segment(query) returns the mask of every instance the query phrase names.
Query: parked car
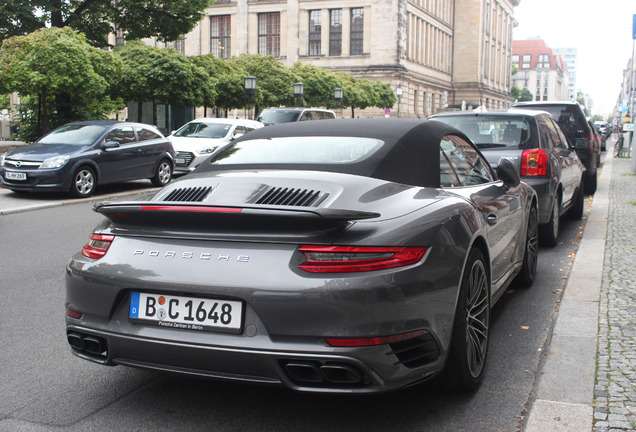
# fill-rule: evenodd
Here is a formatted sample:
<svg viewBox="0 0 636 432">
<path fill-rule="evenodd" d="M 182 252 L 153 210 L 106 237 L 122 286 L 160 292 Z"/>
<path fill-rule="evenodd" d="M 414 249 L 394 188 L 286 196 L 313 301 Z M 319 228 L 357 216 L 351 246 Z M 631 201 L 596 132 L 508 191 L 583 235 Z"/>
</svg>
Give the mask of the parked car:
<svg viewBox="0 0 636 432">
<path fill-rule="evenodd" d="M 171 179 L 175 155 L 172 145 L 154 126 L 128 122 L 98 121 L 86 121 L 66 124 L 45 135 L 32 144 L 20 147 L 6 153 L 0 161 L 0 175 L 3 187 L 18 192 L 50 191 L 69 192 L 74 197 L 82 198 L 91 196 L 98 185 L 147 178 L 156 186 L 165 186 Z"/>
<path fill-rule="evenodd" d="M 334 111 L 314 108 L 266 108 L 261 111 L 256 119 L 267 126 L 275 124 L 313 120 L 323 120 L 336 119 Z"/>
<path fill-rule="evenodd" d="M 464 132 L 479 149 L 494 169 L 505 159 L 512 161 L 519 171 L 522 179 L 534 188 L 538 195 L 540 234 L 541 244 L 556 247 L 559 228 L 559 218 L 565 214 L 575 219 L 581 219 L 584 211 L 584 194 L 583 185 L 585 170 L 576 153 L 550 114 L 542 111 L 522 110 L 513 109 L 507 112 L 486 112 L 482 113 L 458 112 L 433 115 L 432 119 L 444 122 Z"/>
<path fill-rule="evenodd" d="M 595 141 L 593 129 L 588 123 L 583 110 L 577 102 L 564 101 L 544 102 L 534 101 L 536 102 L 521 102 L 512 106 L 526 109 L 541 110 L 549 112 L 557 122 L 570 143 L 575 149 L 579 157 L 586 169 L 585 184 L 585 194 L 592 194 L 596 191 L 597 185 L 598 167 L 600 164 L 600 145 Z"/>
<path fill-rule="evenodd" d="M 168 136 L 176 152 L 175 167 L 175 172 L 190 172 L 219 147 L 253 130 L 263 127 L 262 122 L 244 119 L 210 118 L 200 118 L 186 124 Z"/>
<path fill-rule="evenodd" d="M 98 203 L 94 210 L 108 218 L 96 227 L 87 244 L 69 262 L 66 274 L 66 333 L 73 355 L 104 365 L 123 365 L 260 384 L 278 384 L 308 392 L 367 393 L 397 389 L 435 377 L 453 390 L 473 390 L 480 384 L 486 362 L 491 318 L 490 309 L 512 282 L 524 287 L 533 284 L 537 261 L 537 200 L 535 191 L 522 181 L 511 162 L 503 160 L 495 173 L 463 133 L 440 122 L 405 119 L 350 119 L 269 126 L 250 133 L 223 147 L 192 172 L 142 200 Z"/>
<path fill-rule="evenodd" d="M 608 130 L 607 126 L 598 125 L 597 122 L 592 122 L 590 121 L 592 127 L 595 133 L 600 144 L 601 151 L 606 151 L 606 143 L 608 135 L 607 134 Z"/>
<path fill-rule="evenodd" d="M 607 139 L 611 136 L 612 130 L 611 126 L 605 121 L 595 121 L 594 124 L 599 132 L 600 133 L 605 136 L 606 140 Z"/>
</svg>

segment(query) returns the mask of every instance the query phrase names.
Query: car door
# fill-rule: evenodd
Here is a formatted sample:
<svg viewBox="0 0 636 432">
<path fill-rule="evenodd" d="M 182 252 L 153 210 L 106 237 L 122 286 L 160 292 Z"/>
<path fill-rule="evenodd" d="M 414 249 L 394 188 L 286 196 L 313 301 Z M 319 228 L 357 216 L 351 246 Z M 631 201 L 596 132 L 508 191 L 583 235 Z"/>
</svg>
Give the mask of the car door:
<svg viewBox="0 0 636 432">
<path fill-rule="evenodd" d="M 507 277 L 518 259 L 514 245 L 524 241 L 523 234 L 523 209 L 521 200 L 516 191 L 504 186 L 502 181 L 495 180 L 486 160 L 476 150 L 472 145 L 461 138 L 453 135 L 448 135 L 442 139 L 440 146 L 440 178 L 442 187 L 452 187 L 454 192 L 463 196 L 474 203 L 488 227 L 487 239 L 490 250 L 492 277 L 493 287 L 497 288 Z"/>
<path fill-rule="evenodd" d="M 102 152 L 98 160 L 98 164 L 100 169 L 100 183 L 112 183 L 128 179 L 141 158 L 141 151 L 136 145 L 136 138 L 134 129 L 132 125 L 121 125 L 113 128 L 107 133 L 102 142 L 102 146 L 106 145 L 106 148 L 102 147 Z M 115 147 L 113 143 L 118 144 Z"/>
<path fill-rule="evenodd" d="M 135 145 L 137 146 L 141 154 L 141 158 L 134 171 L 130 173 L 133 178 L 149 178 L 153 176 L 158 162 L 165 156 L 167 143 L 167 139 L 149 126 L 142 126 L 136 125 L 136 129 L 138 141 Z"/>
<path fill-rule="evenodd" d="M 569 144 L 566 137 L 553 119 L 547 118 L 546 122 L 555 152 L 558 156 L 561 169 L 561 182 L 563 186 L 563 204 L 568 205 L 573 198 L 576 190 L 579 185 L 582 176 L 582 172 L 578 157 L 575 151 Z"/>
</svg>

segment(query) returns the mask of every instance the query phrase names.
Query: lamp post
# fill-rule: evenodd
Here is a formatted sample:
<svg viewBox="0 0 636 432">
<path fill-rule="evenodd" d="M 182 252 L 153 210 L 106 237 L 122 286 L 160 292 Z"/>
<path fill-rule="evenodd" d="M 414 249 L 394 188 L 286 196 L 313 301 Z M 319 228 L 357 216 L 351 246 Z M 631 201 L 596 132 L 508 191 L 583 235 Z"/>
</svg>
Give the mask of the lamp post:
<svg viewBox="0 0 636 432">
<path fill-rule="evenodd" d="M 302 102 L 304 93 L 304 84 L 300 82 L 296 82 L 298 83 L 293 84 L 293 89 L 294 97 L 296 102 L 296 106 L 302 106 Z"/>
<path fill-rule="evenodd" d="M 342 109 L 343 93 L 343 89 L 337 87 L 334 91 L 334 99 L 338 108 L 338 113 L 339 111 L 340 118 L 342 118 Z"/>
<path fill-rule="evenodd" d="M 251 114 L 251 106 L 254 100 L 256 92 L 256 78 L 252 76 L 246 76 L 244 79 L 244 88 L 246 101 L 247 111 L 248 111 L 247 115 L 248 119 L 252 119 Z"/>
<path fill-rule="evenodd" d="M 401 97 L 403 92 L 401 87 L 397 87 L 396 91 L 397 99 L 397 117 L 400 118 L 400 103 Z"/>
</svg>

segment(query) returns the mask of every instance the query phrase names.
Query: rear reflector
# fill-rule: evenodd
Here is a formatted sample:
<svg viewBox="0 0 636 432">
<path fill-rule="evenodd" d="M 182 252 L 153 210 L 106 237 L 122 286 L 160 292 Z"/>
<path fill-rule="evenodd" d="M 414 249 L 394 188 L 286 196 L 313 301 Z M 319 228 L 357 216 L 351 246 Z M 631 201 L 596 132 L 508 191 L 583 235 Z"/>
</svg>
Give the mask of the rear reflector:
<svg viewBox="0 0 636 432">
<path fill-rule="evenodd" d="M 315 273 L 326 273 L 361 272 L 388 269 L 410 265 L 419 262 L 426 252 L 427 247 L 360 247 L 338 246 L 311 246 L 305 245 L 300 247 L 299 251 L 305 254 L 306 261 L 298 266 L 305 271 Z"/>
<path fill-rule="evenodd" d="M 82 255 L 94 259 L 98 259 L 104 256 L 111 244 L 115 237 L 116 236 L 109 235 L 91 234 L 89 242 L 83 246 L 82 251 Z"/>
<path fill-rule="evenodd" d="M 361 338 L 327 338 L 326 341 L 330 346 L 339 347 L 353 347 L 372 346 L 395 343 L 415 338 L 429 333 L 425 330 L 419 330 L 406 333 L 383 337 Z"/>
<path fill-rule="evenodd" d="M 542 176 L 547 175 L 548 160 L 548 156 L 544 150 L 540 149 L 532 149 L 530 150 L 523 150 L 522 157 L 520 175 L 523 176 Z"/>
<path fill-rule="evenodd" d="M 82 313 L 66 308 L 66 315 L 72 318 L 79 319 L 82 317 Z"/>
</svg>

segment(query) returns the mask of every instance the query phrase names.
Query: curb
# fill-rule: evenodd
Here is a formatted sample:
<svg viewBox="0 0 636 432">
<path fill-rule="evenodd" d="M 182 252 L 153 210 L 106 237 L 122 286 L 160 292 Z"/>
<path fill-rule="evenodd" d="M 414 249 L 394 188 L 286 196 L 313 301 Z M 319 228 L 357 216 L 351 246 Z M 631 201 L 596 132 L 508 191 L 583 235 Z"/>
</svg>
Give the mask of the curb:
<svg viewBox="0 0 636 432">
<path fill-rule="evenodd" d="M 594 402 L 600 293 L 602 284 L 604 259 L 605 249 L 613 155 L 611 150 L 607 150 L 605 160 L 584 232 L 563 296 L 545 362 L 540 375 L 535 400 L 532 404 L 525 432 L 577 432 L 593 430 Z"/>
</svg>

